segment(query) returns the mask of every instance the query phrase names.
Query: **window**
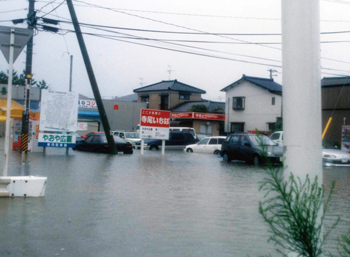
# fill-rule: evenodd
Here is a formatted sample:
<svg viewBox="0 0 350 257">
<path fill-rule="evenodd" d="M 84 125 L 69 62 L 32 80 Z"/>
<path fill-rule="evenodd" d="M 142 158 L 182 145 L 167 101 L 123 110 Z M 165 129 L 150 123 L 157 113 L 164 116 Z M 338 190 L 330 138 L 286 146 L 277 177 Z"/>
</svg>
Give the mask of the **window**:
<svg viewBox="0 0 350 257">
<path fill-rule="evenodd" d="M 148 95 L 146 96 L 141 96 L 141 102 L 149 102 L 149 96 Z"/>
<path fill-rule="evenodd" d="M 85 141 L 87 143 L 88 143 L 92 142 L 93 136 L 89 136 Z"/>
<path fill-rule="evenodd" d="M 200 134 L 204 134 L 210 136 L 213 134 L 213 127 L 209 125 L 200 125 L 200 129 L 199 132 Z"/>
<path fill-rule="evenodd" d="M 234 135 L 231 137 L 230 144 L 237 145 L 239 144 L 239 136 L 238 135 Z"/>
<path fill-rule="evenodd" d="M 190 100 L 190 94 L 182 93 L 179 94 L 179 99 L 184 100 Z"/>
<path fill-rule="evenodd" d="M 250 142 L 247 136 L 241 136 L 241 138 L 240 145 L 243 146 L 246 144 L 250 144 Z"/>
<path fill-rule="evenodd" d="M 218 144 L 218 139 L 216 138 L 212 138 L 209 143 L 209 145 L 214 145 Z"/>
<path fill-rule="evenodd" d="M 245 97 L 233 97 L 232 100 L 232 109 L 235 110 L 244 110 L 245 108 Z"/>
<path fill-rule="evenodd" d="M 225 139 L 221 138 L 218 139 L 218 144 L 222 144 Z"/>
<path fill-rule="evenodd" d="M 275 97 L 272 97 L 272 105 L 275 105 Z"/>
<path fill-rule="evenodd" d="M 91 142 L 94 143 L 98 143 L 99 141 L 100 136 L 96 135 L 94 135 L 93 137 L 92 135 L 92 139 Z"/>
<path fill-rule="evenodd" d="M 276 124 L 277 123 L 268 123 L 269 129 L 269 131 L 271 131 L 275 130 Z"/>
<path fill-rule="evenodd" d="M 237 133 L 244 132 L 244 123 L 231 123 L 231 132 Z"/>
<path fill-rule="evenodd" d="M 204 139 L 197 144 L 199 145 L 206 145 L 208 143 L 209 139 L 210 138 L 205 138 L 207 139 Z"/>
<path fill-rule="evenodd" d="M 272 140 L 278 140 L 280 136 L 280 133 L 274 133 L 271 137 Z"/>
</svg>

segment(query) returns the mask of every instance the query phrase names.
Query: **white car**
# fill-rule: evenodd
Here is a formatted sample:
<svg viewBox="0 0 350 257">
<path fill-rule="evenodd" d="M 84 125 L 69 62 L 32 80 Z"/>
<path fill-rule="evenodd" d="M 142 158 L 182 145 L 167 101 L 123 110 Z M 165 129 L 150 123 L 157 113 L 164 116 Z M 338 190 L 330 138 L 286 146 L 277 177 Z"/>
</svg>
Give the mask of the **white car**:
<svg viewBox="0 0 350 257">
<path fill-rule="evenodd" d="M 223 141 L 224 141 L 226 137 L 222 136 L 216 136 L 212 137 L 208 137 L 203 139 L 197 143 L 196 144 L 188 145 L 184 148 L 184 151 L 187 152 L 206 153 L 209 153 L 220 154 L 221 149 L 221 145 Z"/>
<path fill-rule="evenodd" d="M 135 148 L 135 143 L 139 141 L 141 141 L 140 137 L 138 132 L 134 132 L 116 131 L 112 131 L 112 134 L 116 136 L 118 136 L 124 140 L 126 142 L 130 142 L 128 143 L 132 144 L 133 148 Z"/>
<path fill-rule="evenodd" d="M 270 137 L 271 140 L 280 146 L 283 147 L 283 131 L 277 131 L 273 133 Z"/>
<path fill-rule="evenodd" d="M 331 144 L 325 141 L 323 141 L 322 158 L 324 167 L 325 166 L 350 166 L 350 153 L 340 150 L 335 147 Z"/>
</svg>

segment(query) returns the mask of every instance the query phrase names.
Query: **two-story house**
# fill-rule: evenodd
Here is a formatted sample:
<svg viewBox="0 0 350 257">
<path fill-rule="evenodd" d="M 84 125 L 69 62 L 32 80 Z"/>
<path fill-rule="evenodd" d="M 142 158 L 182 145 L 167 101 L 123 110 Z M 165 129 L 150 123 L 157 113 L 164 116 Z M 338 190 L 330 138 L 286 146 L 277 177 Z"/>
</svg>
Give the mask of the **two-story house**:
<svg viewBox="0 0 350 257">
<path fill-rule="evenodd" d="M 170 80 L 168 81 L 163 81 L 143 87 L 135 89 L 134 91 L 138 96 L 138 102 L 148 102 L 149 109 L 169 110 L 178 105 L 185 102 L 190 101 L 202 101 L 201 95 L 206 93 L 206 91 L 200 89 L 183 83 L 176 80 Z"/>
<path fill-rule="evenodd" d="M 238 132 L 244 132 L 258 130 L 263 132 L 267 132 L 271 131 L 278 118 L 282 117 L 282 86 L 271 79 L 262 78 L 243 75 L 242 78 L 222 89 L 221 91 L 226 92 L 226 101 L 225 112 L 226 116 L 225 125 L 225 131 L 229 133 Z"/>
</svg>

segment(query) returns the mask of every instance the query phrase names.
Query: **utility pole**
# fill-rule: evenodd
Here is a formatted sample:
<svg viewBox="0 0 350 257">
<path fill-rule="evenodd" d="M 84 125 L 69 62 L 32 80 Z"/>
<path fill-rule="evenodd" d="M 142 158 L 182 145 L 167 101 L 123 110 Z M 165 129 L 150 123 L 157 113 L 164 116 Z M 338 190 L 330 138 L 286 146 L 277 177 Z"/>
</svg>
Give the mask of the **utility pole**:
<svg viewBox="0 0 350 257">
<path fill-rule="evenodd" d="M 278 75 L 273 75 L 274 72 L 277 72 L 277 70 L 269 69 L 270 70 L 266 70 L 270 72 L 270 79 L 273 79 L 273 76 L 277 76 Z"/>
<path fill-rule="evenodd" d="M 111 153 L 117 154 L 117 150 L 115 144 L 113 136 L 111 135 L 111 131 L 108 119 L 105 111 L 100 93 L 96 79 L 93 70 L 89 57 L 87 50 L 82 34 L 76 14 L 73 5 L 72 0 L 66 0 L 68 7 L 72 20 L 76 34 L 80 47 L 89 78 L 95 99 L 99 112 L 102 123 L 108 143 L 109 147 Z"/>
<path fill-rule="evenodd" d="M 169 81 L 171 78 L 171 74 L 173 71 L 172 69 L 171 71 L 171 66 L 169 65 L 168 64 L 169 70 L 167 70 L 169 74 Z"/>
<path fill-rule="evenodd" d="M 25 155 L 28 150 L 29 116 L 30 108 L 30 91 L 32 75 L 32 66 L 33 44 L 33 37 L 31 37 L 27 44 L 26 60 L 25 81 L 25 90 L 24 109 L 22 117 L 22 124 L 21 143 L 22 161 L 24 161 Z M 35 0 L 29 0 L 28 21 L 28 29 L 33 30 L 36 23 L 36 13 L 34 9 Z"/>
</svg>

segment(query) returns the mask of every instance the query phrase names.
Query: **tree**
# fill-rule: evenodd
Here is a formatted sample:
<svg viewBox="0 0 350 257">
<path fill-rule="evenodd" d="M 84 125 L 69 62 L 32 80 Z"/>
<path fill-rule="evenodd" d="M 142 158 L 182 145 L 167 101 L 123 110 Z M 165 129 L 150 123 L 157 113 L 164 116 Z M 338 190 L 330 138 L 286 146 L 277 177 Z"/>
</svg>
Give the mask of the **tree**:
<svg viewBox="0 0 350 257">
<path fill-rule="evenodd" d="M 205 105 L 201 104 L 196 104 L 198 105 L 193 105 L 186 111 L 193 112 L 197 112 L 206 113 L 210 112 L 208 108 Z"/>
<path fill-rule="evenodd" d="M 25 84 L 25 70 L 23 70 L 22 74 L 18 75 L 18 72 L 14 70 L 13 71 L 13 75 L 12 84 L 15 85 L 19 85 L 24 86 Z M 31 83 L 31 87 L 36 86 L 42 89 L 47 89 L 48 87 L 48 86 L 45 81 L 46 80 L 39 81 L 39 83 L 34 79 L 32 77 Z M 0 84 L 8 84 L 8 71 L 5 73 L 4 71 L 0 71 Z"/>
</svg>

